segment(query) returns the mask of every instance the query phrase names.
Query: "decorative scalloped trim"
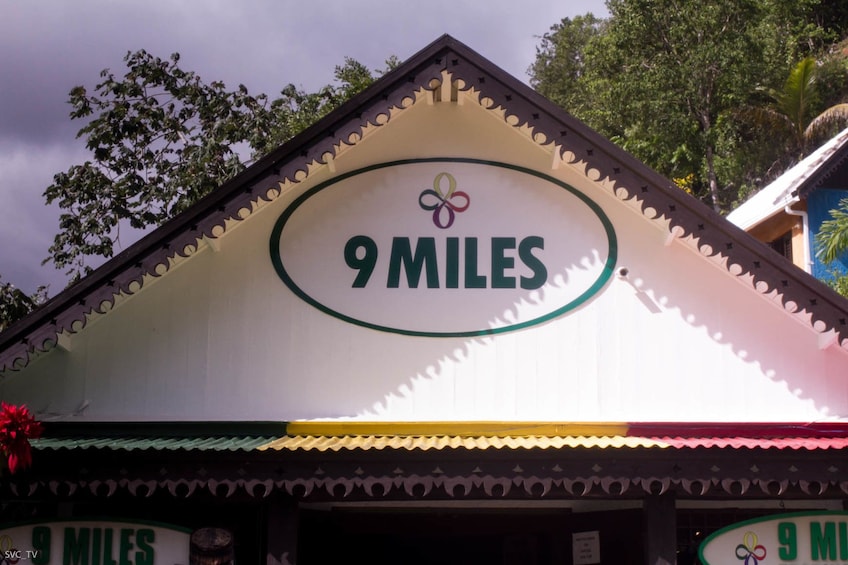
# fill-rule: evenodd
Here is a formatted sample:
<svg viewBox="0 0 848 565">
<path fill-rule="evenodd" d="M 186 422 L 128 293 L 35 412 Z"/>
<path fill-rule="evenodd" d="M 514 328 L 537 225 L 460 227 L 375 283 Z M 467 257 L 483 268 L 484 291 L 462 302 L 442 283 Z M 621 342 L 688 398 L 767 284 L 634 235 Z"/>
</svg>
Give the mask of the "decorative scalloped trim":
<svg viewBox="0 0 848 565">
<path fill-rule="evenodd" d="M 848 492 L 848 481 L 822 481 L 703 477 L 699 478 L 587 476 L 568 477 L 508 476 L 478 475 L 447 476 L 431 475 L 343 477 L 307 477 L 281 480 L 249 478 L 241 479 L 169 479 L 153 480 L 131 479 L 112 479 L 85 481 L 57 480 L 10 483 L 10 489 L 15 496 L 30 497 L 39 493 L 68 498 L 80 491 L 96 497 L 109 498 L 122 491 L 136 497 L 149 497 L 158 491 L 165 491 L 175 498 L 188 498 L 201 491 L 223 498 L 229 498 L 239 492 L 254 498 L 264 498 L 275 492 L 284 492 L 290 496 L 302 499 L 313 497 L 341 500 L 414 498 L 424 499 L 438 491 L 453 499 L 464 499 L 482 491 L 488 499 L 520 498 L 533 500 L 546 499 L 576 499 L 596 497 L 640 497 L 674 492 L 693 498 L 761 496 L 782 496 L 791 489 L 811 498 L 844 497 Z M 479 493 L 472 498 L 480 500 Z"/>
</svg>

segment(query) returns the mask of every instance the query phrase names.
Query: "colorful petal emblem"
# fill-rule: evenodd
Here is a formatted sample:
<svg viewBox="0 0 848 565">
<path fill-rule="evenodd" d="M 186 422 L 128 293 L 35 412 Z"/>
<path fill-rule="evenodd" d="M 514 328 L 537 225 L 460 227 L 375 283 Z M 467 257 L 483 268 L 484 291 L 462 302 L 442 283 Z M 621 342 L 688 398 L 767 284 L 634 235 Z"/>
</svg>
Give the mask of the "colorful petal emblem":
<svg viewBox="0 0 848 565">
<path fill-rule="evenodd" d="M 744 565 L 758 565 L 759 561 L 765 559 L 766 555 L 766 550 L 764 546 L 759 544 L 757 535 L 753 532 L 749 531 L 744 535 L 743 542 L 736 547 L 735 554 L 737 559 L 744 562 Z"/>
<path fill-rule="evenodd" d="M 464 211 L 470 206 L 470 197 L 463 191 L 456 190 L 456 181 L 450 173 L 442 172 L 435 177 L 432 189 L 425 189 L 419 196 L 419 204 L 422 209 L 428 211 L 433 211 L 433 222 L 440 230 L 449 228 L 454 224 L 456 214 Z M 447 180 L 447 191 L 442 190 L 442 180 Z"/>
</svg>

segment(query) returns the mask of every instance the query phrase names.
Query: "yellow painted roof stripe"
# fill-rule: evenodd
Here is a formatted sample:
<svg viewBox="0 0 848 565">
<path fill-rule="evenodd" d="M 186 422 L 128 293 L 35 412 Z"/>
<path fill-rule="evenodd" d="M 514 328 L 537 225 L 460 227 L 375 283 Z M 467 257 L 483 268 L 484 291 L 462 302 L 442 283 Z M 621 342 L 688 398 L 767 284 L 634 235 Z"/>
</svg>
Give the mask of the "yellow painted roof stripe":
<svg viewBox="0 0 848 565">
<path fill-rule="evenodd" d="M 397 450 L 432 450 L 455 449 L 481 450 L 492 449 L 549 449 L 572 448 L 661 448 L 671 447 L 667 442 L 646 438 L 619 436 L 537 436 L 533 435 L 511 436 L 483 436 L 479 437 L 448 435 L 368 435 L 330 436 L 296 435 L 274 440 L 256 448 L 261 451 L 269 450 L 282 451 L 317 451 L 376 450 L 388 449 Z"/>
<path fill-rule="evenodd" d="M 508 437 L 531 436 L 543 437 L 616 436 L 626 436 L 629 428 L 628 423 L 598 422 L 569 423 L 555 422 L 458 422 L 454 421 L 400 422 L 348 421 L 296 421 L 287 423 L 287 436 L 410 436 L 491 437 Z"/>
</svg>

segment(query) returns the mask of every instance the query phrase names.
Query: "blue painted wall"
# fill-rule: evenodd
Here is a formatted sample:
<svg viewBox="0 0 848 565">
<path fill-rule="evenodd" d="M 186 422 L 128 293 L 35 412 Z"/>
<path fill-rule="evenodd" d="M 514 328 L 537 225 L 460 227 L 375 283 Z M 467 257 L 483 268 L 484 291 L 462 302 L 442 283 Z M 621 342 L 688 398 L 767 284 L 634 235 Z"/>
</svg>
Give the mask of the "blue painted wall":
<svg viewBox="0 0 848 565">
<path fill-rule="evenodd" d="M 843 254 L 838 260 L 828 266 L 821 263 L 816 257 L 817 248 L 815 238 L 823 222 L 831 219 L 830 211 L 837 208 L 841 199 L 848 198 L 848 190 L 824 189 L 819 189 L 812 192 L 807 199 L 812 264 L 812 274 L 817 278 L 825 280 L 831 279 L 833 271 L 848 273 L 848 253 Z"/>
</svg>

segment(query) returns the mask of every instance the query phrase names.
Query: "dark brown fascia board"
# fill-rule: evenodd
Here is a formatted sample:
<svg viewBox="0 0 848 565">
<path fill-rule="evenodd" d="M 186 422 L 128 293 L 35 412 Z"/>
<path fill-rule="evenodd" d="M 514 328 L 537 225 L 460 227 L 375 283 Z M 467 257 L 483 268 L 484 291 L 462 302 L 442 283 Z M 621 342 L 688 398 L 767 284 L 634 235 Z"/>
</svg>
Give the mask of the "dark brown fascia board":
<svg viewBox="0 0 848 565">
<path fill-rule="evenodd" d="M 28 316 L 0 333 L 0 371 L 9 368 L 16 358 L 28 359 L 29 350 L 43 348 L 45 342 L 106 300 L 152 271 L 159 263 L 203 235 L 211 236 L 211 231 L 255 198 L 253 190 L 289 178 L 313 160 L 323 164 L 323 154 L 368 123 L 376 125 L 375 118 L 440 77 L 443 69 L 464 82 L 464 89 L 475 88 L 492 101 L 490 108 L 503 107 L 508 115 L 518 117 L 518 126 L 529 124 L 534 130 L 573 152 L 587 167 L 599 170 L 599 179 L 611 179 L 616 195 L 623 200 L 636 199 L 647 218 L 668 217 L 671 228 L 680 227 L 682 237 L 697 237 L 699 248 L 728 256 L 728 267 L 733 263 L 768 287 L 763 293 L 776 289 L 782 293 L 784 304 L 791 302 L 812 314 L 811 324 L 819 320 L 839 333 L 841 339 L 848 339 L 848 301 L 808 274 L 794 266 L 737 227 L 577 119 L 451 36 L 445 34 L 331 113 L 223 185 L 110 260 L 76 284 L 63 291 Z"/>
</svg>

